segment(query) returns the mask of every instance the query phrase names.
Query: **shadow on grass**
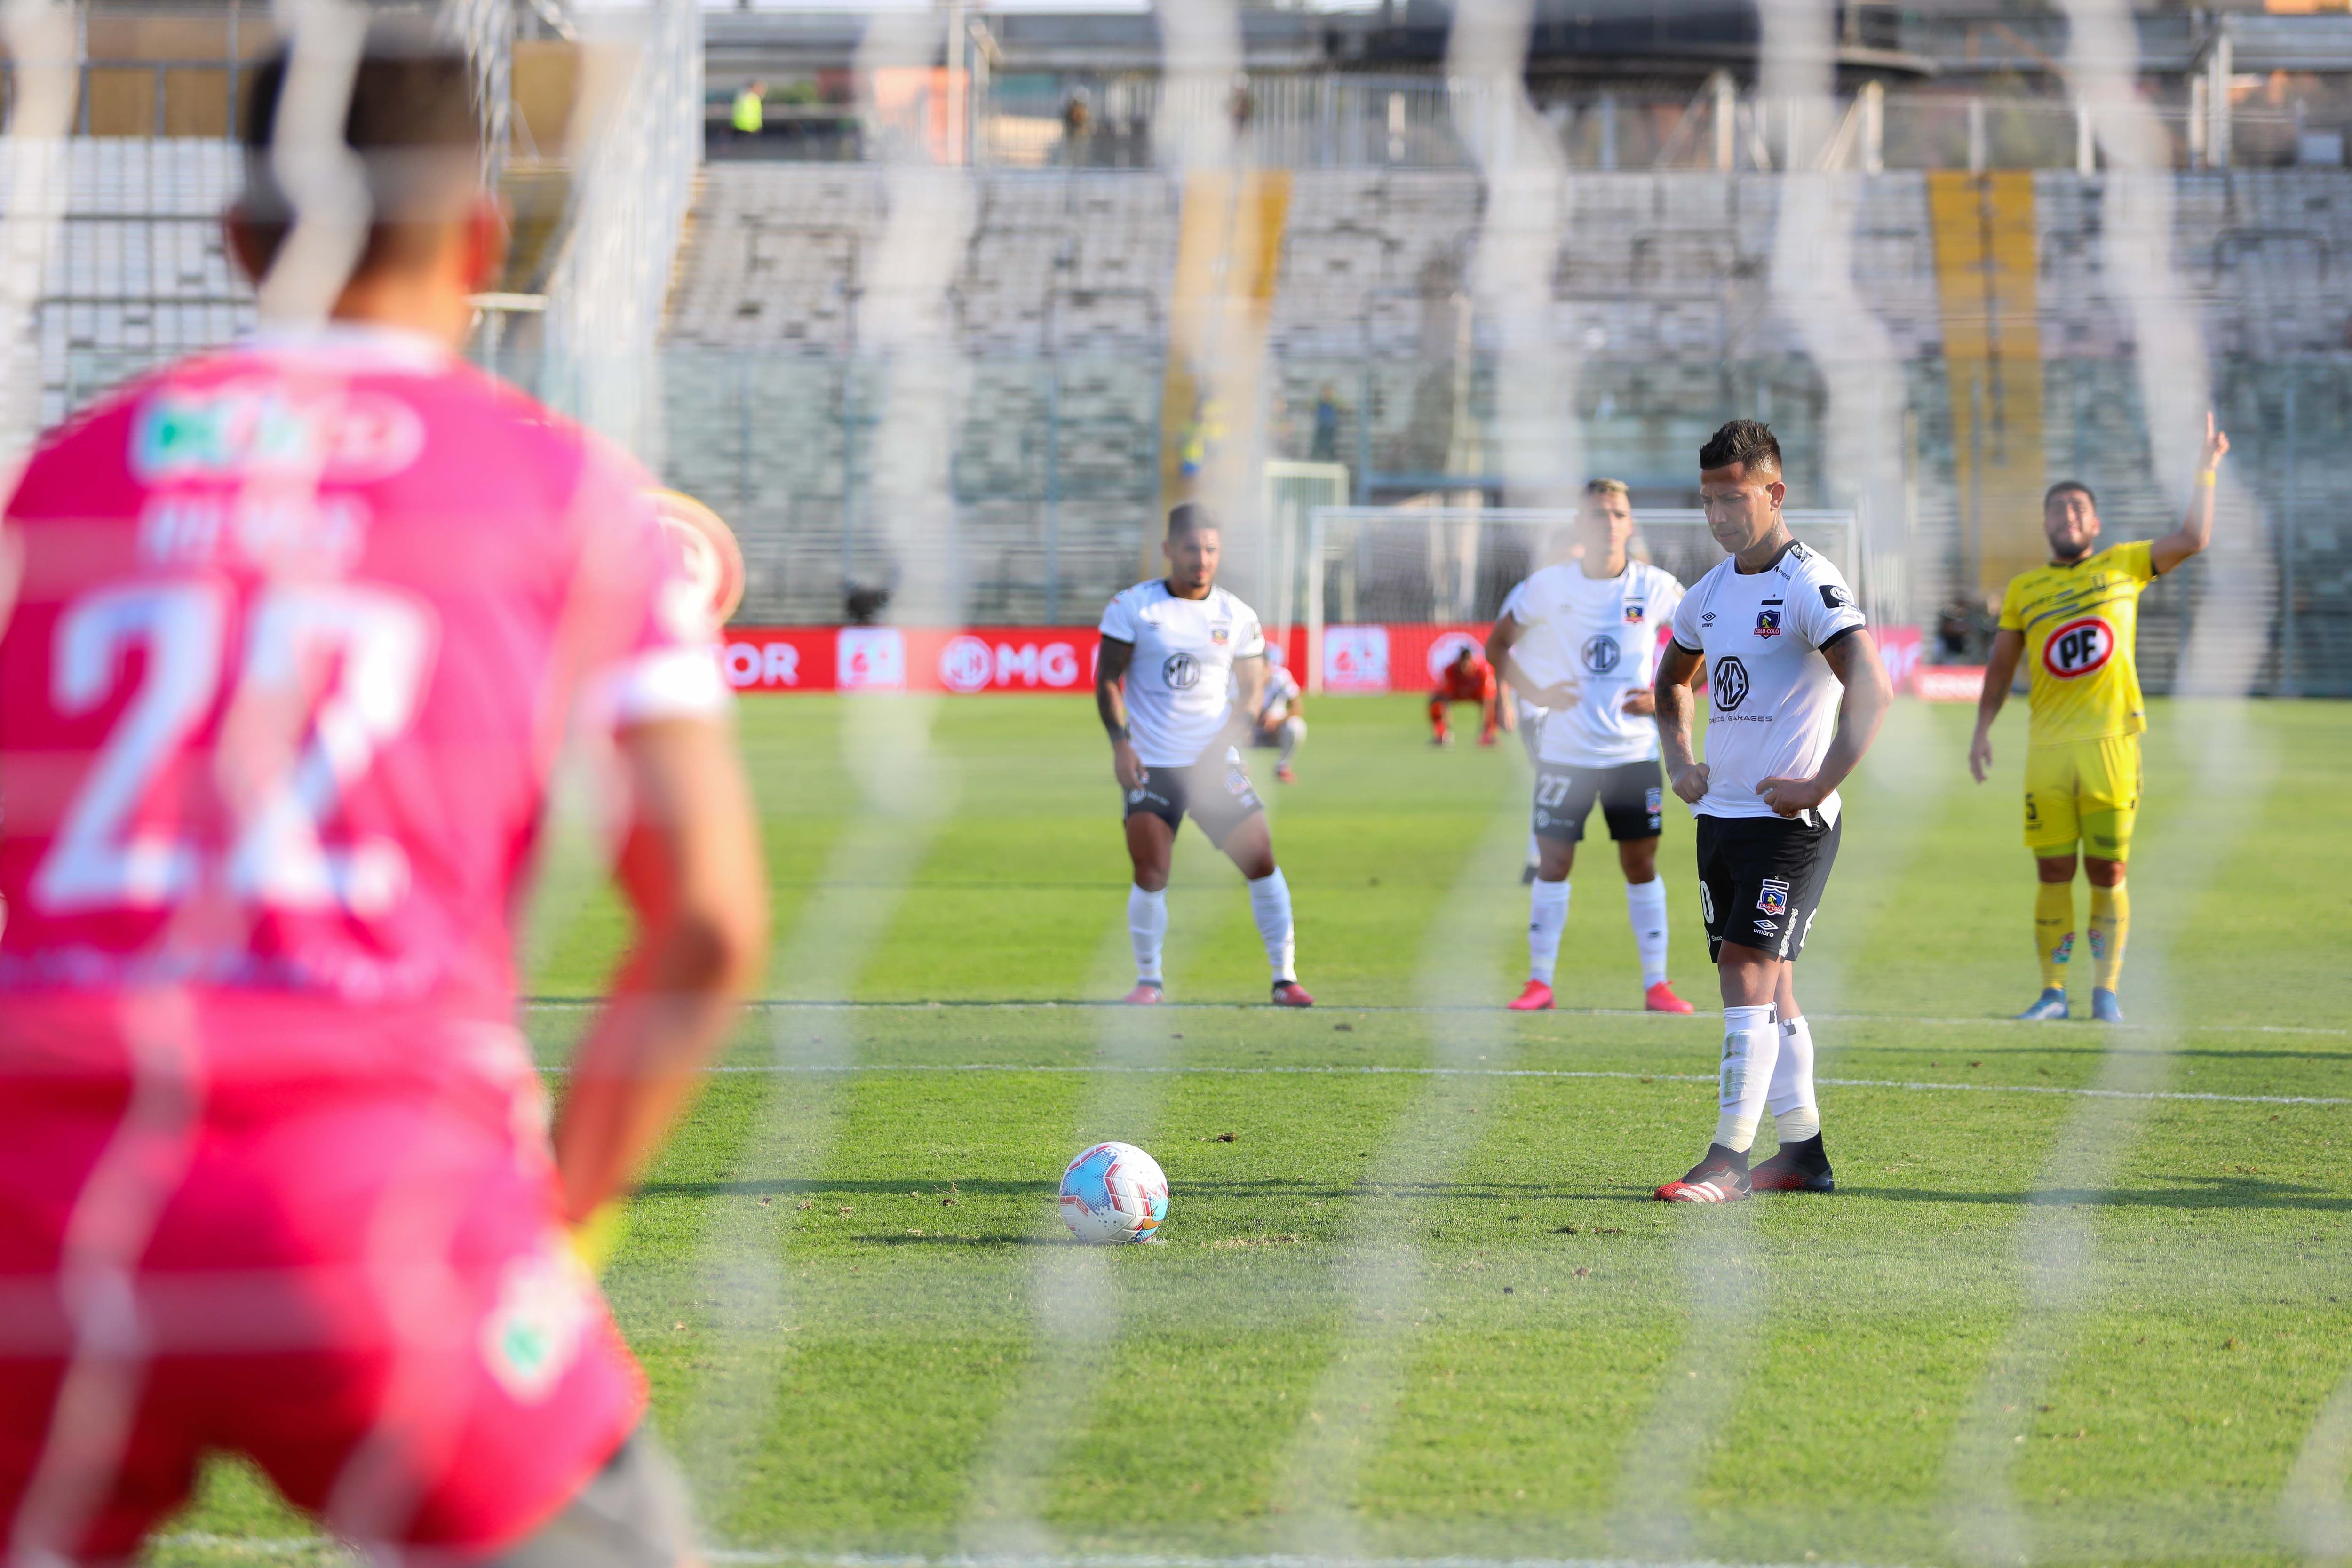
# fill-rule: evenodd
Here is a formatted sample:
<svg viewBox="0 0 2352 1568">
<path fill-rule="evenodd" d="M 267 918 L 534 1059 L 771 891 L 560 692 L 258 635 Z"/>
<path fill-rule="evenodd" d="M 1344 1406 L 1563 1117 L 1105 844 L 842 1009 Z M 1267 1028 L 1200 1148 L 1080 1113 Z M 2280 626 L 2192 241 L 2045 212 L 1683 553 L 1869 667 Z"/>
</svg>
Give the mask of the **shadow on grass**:
<svg viewBox="0 0 2352 1568">
<path fill-rule="evenodd" d="M 2023 1207 L 2032 1205 L 2124 1208 L 2185 1209 L 2293 1209 L 2318 1213 L 2352 1213 L 2352 1197 L 2308 1184 L 2226 1177 L 2189 1178 L 2166 1187 L 1970 1192 L 1841 1184 L 1841 1194 L 1899 1202 Z"/>
<path fill-rule="evenodd" d="M 1652 1196 L 1649 1187 L 1575 1191 L 1547 1184 L 1492 1182 L 1358 1184 L 1308 1183 L 1292 1179 L 1204 1180 L 1185 1178 L 1176 1184 L 1187 1197 L 1273 1197 L 1310 1202 L 1407 1198 L 1514 1201 L 1562 1200 L 1607 1201 Z M 933 1200 L 948 1195 L 948 1188 L 931 1182 L 779 1178 L 734 1181 L 651 1181 L 638 1189 L 640 1196 L 864 1196 L 875 1198 L 907 1197 Z M 1054 1180 L 1009 1180 L 955 1176 L 956 1196 L 1028 1197 L 1050 1205 L 1058 1192 Z"/>
</svg>

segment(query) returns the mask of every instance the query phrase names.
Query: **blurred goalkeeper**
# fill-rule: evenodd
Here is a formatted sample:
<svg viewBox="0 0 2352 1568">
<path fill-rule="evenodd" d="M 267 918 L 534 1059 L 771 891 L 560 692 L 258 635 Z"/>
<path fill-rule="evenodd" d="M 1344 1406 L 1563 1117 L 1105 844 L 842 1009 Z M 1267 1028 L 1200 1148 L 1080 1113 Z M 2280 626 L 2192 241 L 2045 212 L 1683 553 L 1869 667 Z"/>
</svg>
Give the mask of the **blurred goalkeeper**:
<svg viewBox="0 0 2352 1568">
<path fill-rule="evenodd" d="M 1475 703 L 1480 711 L 1480 746 L 1495 745 L 1498 731 L 1512 728 L 1511 714 L 1494 670 L 1475 644 L 1464 643 L 1455 658 L 1445 667 L 1429 700 L 1428 711 L 1433 729 L 1432 745 L 1444 748 L 1454 743 L 1449 725 L 1450 705 L 1459 702 Z"/>
<path fill-rule="evenodd" d="M 1287 784 L 1297 782 L 1292 762 L 1307 732 L 1301 687 L 1286 667 L 1282 649 L 1270 639 L 1265 648 L 1266 679 L 1256 703 L 1251 732 L 1252 749 L 1278 751 L 1275 774 L 1277 783 Z"/>
<path fill-rule="evenodd" d="M 691 1555 L 680 1488 L 640 1428 L 646 1394 L 574 1238 L 609 1233 L 613 1207 L 682 1109 L 765 944 L 760 850 L 713 647 L 713 605 L 625 458 L 459 359 L 474 293 L 499 274 L 505 225 L 478 183 L 479 146 L 463 55 L 379 26 L 358 58 L 268 61 L 252 80 L 246 186 L 228 234 L 268 313 L 310 283 L 332 319 L 167 367 L 50 435 L 8 503 L 5 540 L 20 590 L 0 644 L 0 1290 L 10 1342 L 0 1363 L 0 1511 L 13 1563 L 123 1563 L 187 1498 L 203 1455 L 244 1454 L 292 1501 L 376 1562 L 668 1568 Z M 515 1015 L 514 924 L 560 742 L 574 729 L 602 736 L 628 788 L 619 875 L 639 928 L 611 998 L 577 1052 L 556 1130 Z M 341 128 L 360 210 L 336 233 L 299 172 Z"/>
</svg>

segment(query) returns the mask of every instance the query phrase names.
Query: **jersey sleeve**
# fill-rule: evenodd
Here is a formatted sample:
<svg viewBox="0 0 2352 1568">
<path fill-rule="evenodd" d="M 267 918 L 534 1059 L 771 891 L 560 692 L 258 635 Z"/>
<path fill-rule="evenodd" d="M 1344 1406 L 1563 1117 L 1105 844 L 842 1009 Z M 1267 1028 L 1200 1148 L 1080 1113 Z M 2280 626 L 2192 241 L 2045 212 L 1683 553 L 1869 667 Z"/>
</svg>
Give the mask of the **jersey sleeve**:
<svg viewBox="0 0 2352 1568">
<path fill-rule="evenodd" d="M 1123 591 L 1112 598 L 1107 605 L 1098 627 L 1101 637 L 1130 644 L 1137 640 L 1138 634 L 1129 594 Z"/>
<path fill-rule="evenodd" d="M 1238 610 L 1234 631 L 1234 658 L 1263 658 L 1266 646 L 1262 625 L 1253 610 L 1242 605 Z"/>
<path fill-rule="evenodd" d="M 1685 595 L 1683 585 L 1672 574 L 1662 570 L 1654 569 L 1651 600 L 1658 608 L 1653 612 L 1654 624 L 1671 625 Z"/>
<path fill-rule="evenodd" d="M 2113 552 L 2116 565 L 2143 585 L 2152 581 L 2157 574 L 2152 559 L 2152 541 L 2135 541 L 2117 546 Z"/>
<path fill-rule="evenodd" d="M 1527 607 L 1527 582 L 1523 580 L 1510 590 L 1497 613 L 1497 623 L 1507 619 L 1516 620 L 1524 627 L 1532 624 Z"/>
<path fill-rule="evenodd" d="M 698 580 L 680 541 L 662 525 L 646 492 L 649 482 L 625 458 L 591 447 L 572 505 L 581 521 L 584 557 L 573 620 L 590 641 L 583 650 L 583 690 L 599 721 L 613 728 L 680 718 L 716 717 L 729 709 L 732 696 L 719 667 L 717 632 L 706 586 Z"/>
<path fill-rule="evenodd" d="M 1697 620 L 1698 610 L 1696 595 L 1685 592 L 1677 601 L 1670 622 L 1673 640 L 1687 653 L 1696 654 L 1704 652 L 1704 637 Z"/>
<path fill-rule="evenodd" d="M 1998 629 L 2022 632 L 2024 626 L 2022 585 L 2025 580 L 2023 574 L 2011 578 L 2004 590 L 1998 623 Z"/>
<path fill-rule="evenodd" d="M 1796 604 L 1796 628 L 1808 646 L 1819 650 L 1865 624 L 1865 616 L 1849 587 L 1832 566 L 1815 556 L 1812 569 L 1804 574 L 1804 587 L 1790 595 Z"/>
</svg>

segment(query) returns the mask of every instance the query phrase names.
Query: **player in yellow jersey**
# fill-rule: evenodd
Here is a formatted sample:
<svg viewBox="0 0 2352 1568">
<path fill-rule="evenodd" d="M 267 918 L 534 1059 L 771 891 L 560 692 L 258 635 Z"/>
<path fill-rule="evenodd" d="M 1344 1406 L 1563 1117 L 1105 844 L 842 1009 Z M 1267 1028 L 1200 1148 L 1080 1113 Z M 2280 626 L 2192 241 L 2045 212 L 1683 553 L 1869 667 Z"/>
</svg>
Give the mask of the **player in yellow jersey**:
<svg viewBox="0 0 2352 1568">
<path fill-rule="evenodd" d="M 2089 944 L 2095 964 L 2093 1017 L 2120 1023 L 2116 989 L 2130 921 L 2125 875 L 2142 780 L 2138 736 L 2147 727 L 2135 657 L 2137 600 L 2147 584 L 2206 548 L 2210 537 L 2218 466 L 2230 447 L 2209 412 L 2203 458 L 2184 524 L 2168 536 L 2094 551 L 2101 528 L 2092 490 L 2078 481 L 2061 481 L 2044 495 L 2044 525 L 2053 561 L 2009 583 L 1988 668 L 1969 763 L 1976 781 L 1983 783 L 1993 762 L 1990 733 L 2022 657 L 2029 670 L 2030 740 L 2025 766 L 2024 843 L 2037 858 L 2040 881 L 2033 919 L 2043 990 L 2020 1018 L 2044 1021 L 2070 1016 L 2063 977 L 2075 934 L 2073 888 L 2078 841 L 2090 889 Z"/>
</svg>

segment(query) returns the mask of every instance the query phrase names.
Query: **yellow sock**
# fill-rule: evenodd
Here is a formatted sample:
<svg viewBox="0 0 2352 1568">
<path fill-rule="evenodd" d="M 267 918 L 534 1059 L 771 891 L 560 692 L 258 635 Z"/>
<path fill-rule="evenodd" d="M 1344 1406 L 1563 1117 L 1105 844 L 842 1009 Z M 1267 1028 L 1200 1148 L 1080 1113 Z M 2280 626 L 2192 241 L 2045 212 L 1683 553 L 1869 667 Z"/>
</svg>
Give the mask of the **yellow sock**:
<svg viewBox="0 0 2352 1568">
<path fill-rule="evenodd" d="M 2128 933 L 2129 900 L 2126 886 L 2120 881 L 2114 888 L 2091 887 L 2088 939 L 2096 967 L 2095 986 L 2112 992 L 2116 989 Z"/>
<path fill-rule="evenodd" d="M 2066 965 L 2070 959 L 2074 932 L 2074 914 L 2072 882 L 2055 883 L 2039 882 L 2034 909 L 2035 941 L 2044 989 L 2063 989 Z"/>
</svg>

